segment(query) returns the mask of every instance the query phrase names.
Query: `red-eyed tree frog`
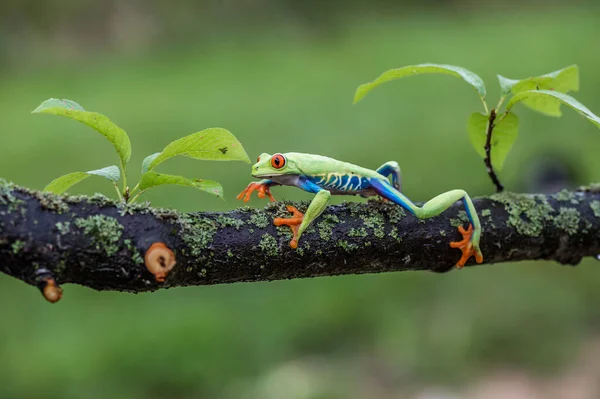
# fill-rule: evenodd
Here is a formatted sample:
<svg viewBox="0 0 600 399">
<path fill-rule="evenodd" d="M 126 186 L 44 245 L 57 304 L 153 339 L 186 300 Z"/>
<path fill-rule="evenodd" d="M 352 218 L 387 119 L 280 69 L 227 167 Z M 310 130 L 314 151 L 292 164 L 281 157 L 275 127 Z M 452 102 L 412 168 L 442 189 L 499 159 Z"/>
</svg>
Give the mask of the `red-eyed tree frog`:
<svg viewBox="0 0 600 399">
<path fill-rule="evenodd" d="M 459 200 L 463 201 L 470 224 L 466 231 L 462 226 L 457 227 L 464 239 L 458 242 L 450 242 L 450 246 L 462 250 L 462 256 L 456 266 L 461 269 L 471 256 L 475 256 L 476 262 L 481 264 L 483 257 L 479 244 L 482 229 L 479 219 L 472 201 L 465 191 L 458 189 L 449 191 L 439 195 L 419 207 L 401 193 L 401 172 L 398 164 L 392 161 L 384 164 L 375 171 L 324 156 L 290 152 L 271 155 L 266 153 L 261 154 L 251 171 L 252 177 L 264 179 L 250 184 L 236 197 L 248 202 L 253 191 L 257 191 L 260 198 L 269 197 L 271 201 L 275 200 L 269 188 L 276 185 L 295 186 L 315 195 L 304 215 L 293 206 L 286 207 L 294 215 L 289 218 L 275 218 L 273 223 L 277 226 L 287 225 L 293 230 L 293 238 L 290 243 L 291 248 L 297 248 L 299 239 L 308 226 L 323 212 L 331 195 L 359 195 L 363 197 L 379 196 L 401 206 L 419 219 L 431 218 L 440 214 Z"/>
</svg>

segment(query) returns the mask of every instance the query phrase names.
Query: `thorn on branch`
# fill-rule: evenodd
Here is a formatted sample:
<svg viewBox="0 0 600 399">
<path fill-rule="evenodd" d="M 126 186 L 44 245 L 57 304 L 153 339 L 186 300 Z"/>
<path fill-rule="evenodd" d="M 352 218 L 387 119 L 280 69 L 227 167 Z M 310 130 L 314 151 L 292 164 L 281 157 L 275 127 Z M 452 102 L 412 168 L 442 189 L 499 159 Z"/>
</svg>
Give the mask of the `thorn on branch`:
<svg viewBox="0 0 600 399">
<path fill-rule="evenodd" d="M 157 282 L 164 282 L 166 277 L 176 264 L 175 254 L 163 242 L 154 242 L 146 252 L 144 257 L 144 261 L 148 271 L 154 275 Z"/>
</svg>

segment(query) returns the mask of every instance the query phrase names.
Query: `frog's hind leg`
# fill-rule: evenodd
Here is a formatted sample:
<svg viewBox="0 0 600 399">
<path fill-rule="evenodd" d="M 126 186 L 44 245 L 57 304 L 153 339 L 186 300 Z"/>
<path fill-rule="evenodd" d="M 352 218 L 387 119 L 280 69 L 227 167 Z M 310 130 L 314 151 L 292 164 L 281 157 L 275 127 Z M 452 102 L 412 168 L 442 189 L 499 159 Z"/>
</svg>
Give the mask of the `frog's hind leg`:
<svg viewBox="0 0 600 399">
<path fill-rule="evenodd" d="M 450 246 L 454 248 L 459 248 L 463 254 L 456 266 L 461 268 L 471 256 L 475 256 L 477 263 L 482 263 L 483 257 L 479 245 L 481 230 L 480 222 L 473 204 L 467 193 L 463 190 L 452 190 L 437 196 L 425 203 L 422 207 L 418 207 L 409 199 L 385 181 L 374 179 L 371 183 L 371 187 L 381 196 L 401 206 L 420 219 L 427 219 L 438 215 L 449 208 L 457 201 L 462 200 L 466 210 L 467 215 L 470 221 L 470 227 L 466 230 L 459 226 L 459 231 L 463 236 L 463 240 L 458 242 L 451 242 Z"/>
<path fill-rule="evenodd" d="M 380 174 L 386 177 L 391 177 L 391 182 L 394 188 L 395 188 L 402 193 L 402 181 L 401 170 L 398 163 L 394 161 L 390 161 L 385 163 L 376 170 Z"/>
</svg>

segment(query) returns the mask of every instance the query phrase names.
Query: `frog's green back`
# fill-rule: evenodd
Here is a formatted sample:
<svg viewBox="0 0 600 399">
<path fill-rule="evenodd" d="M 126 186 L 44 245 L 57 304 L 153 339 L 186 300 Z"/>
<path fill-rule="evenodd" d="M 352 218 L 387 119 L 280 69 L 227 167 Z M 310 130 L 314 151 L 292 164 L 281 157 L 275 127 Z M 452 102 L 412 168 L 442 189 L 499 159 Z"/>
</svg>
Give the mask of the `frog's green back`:
<svg viewBox="0 0 600 399">
<path fill-rule="evenodd" d="M 386 181 L 385 177 L 373 170 L 362 167 L 349 163 L 341 161 L 328 157 L 319 155 L 291 152 L 283 154 L 290 163 L 293 162 L 296 168 L 306 175 L 313 176 L 330 173 L 343 174 L 355 174 L 359 176 L 381 179 Z"/>
</svg>

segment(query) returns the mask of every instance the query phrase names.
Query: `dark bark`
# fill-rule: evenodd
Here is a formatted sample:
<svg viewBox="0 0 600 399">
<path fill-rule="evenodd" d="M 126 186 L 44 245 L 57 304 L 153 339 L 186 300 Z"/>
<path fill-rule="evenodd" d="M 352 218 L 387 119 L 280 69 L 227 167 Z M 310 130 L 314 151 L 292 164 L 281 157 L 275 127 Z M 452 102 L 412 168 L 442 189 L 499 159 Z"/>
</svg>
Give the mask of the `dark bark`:
<svg viewBox="0 0 600 399">
<path fill-rule="evenodd" d="M 493 167 L 491 156 L 492 140 L 493 131 L 495 127 L 495 122 L 497 114 L 495 109 L 491 109 L 488 119 L 488 125 L 486 133 L 486 142 L 484 147 L 486 156 L 485 154 L 484 162 L 486 166 L 486 170 L 496 188 L 496 192 L 501 193 L 504 189 L 504 187 L 500 181 Z"/>
<path fill-rule="evenodd" d="M 302 237 L 297 251 L 288 246 L 291 236 L 288 227 L 274 227 L 272 220 L 278 216 L 289 216 L 283 203 L 268 204 L 264 209 L 243 208 L 223 213 L 196 213 L 186 214 L 139 205 L 125 206 L 102 197 L 57 197 L 4 183 L 0 181 L 0 270 L 29 284 L 43 286 L 53 279 L 57 284 L 74 283 L 100 290 L 114 290 L 138 292 L 167 287 L 285 279 L 322 276 L 413 270 L 450 271 L 460 257 L 460 251 L 449 247 L 450 242 L 462 239 L 455 226 L 459 224 L 467 225 L 462 203 L 458 203 L 436 218 L 420 221 L 394 204 L 375 200 L 328 207 L 324 213 Z M 481 243 L 485 263 L 540 259 L 553 260 L 563 264 L 577 264 L 582 258 L 600 253 L 600 192 L 596 188 L 574 192 L 564 191 L 551 196 L 504 193 L 474 200 L 483 228 Z M 175 253 L 176 264 L 163 282 L 158 282 L 145 266 L 144 257 L 149 246 L 160 241 Z M 294 204 L 304 211 L 307 203 Z M 472 257 L 467 266 L 475 264 Z"/>
</svg>

